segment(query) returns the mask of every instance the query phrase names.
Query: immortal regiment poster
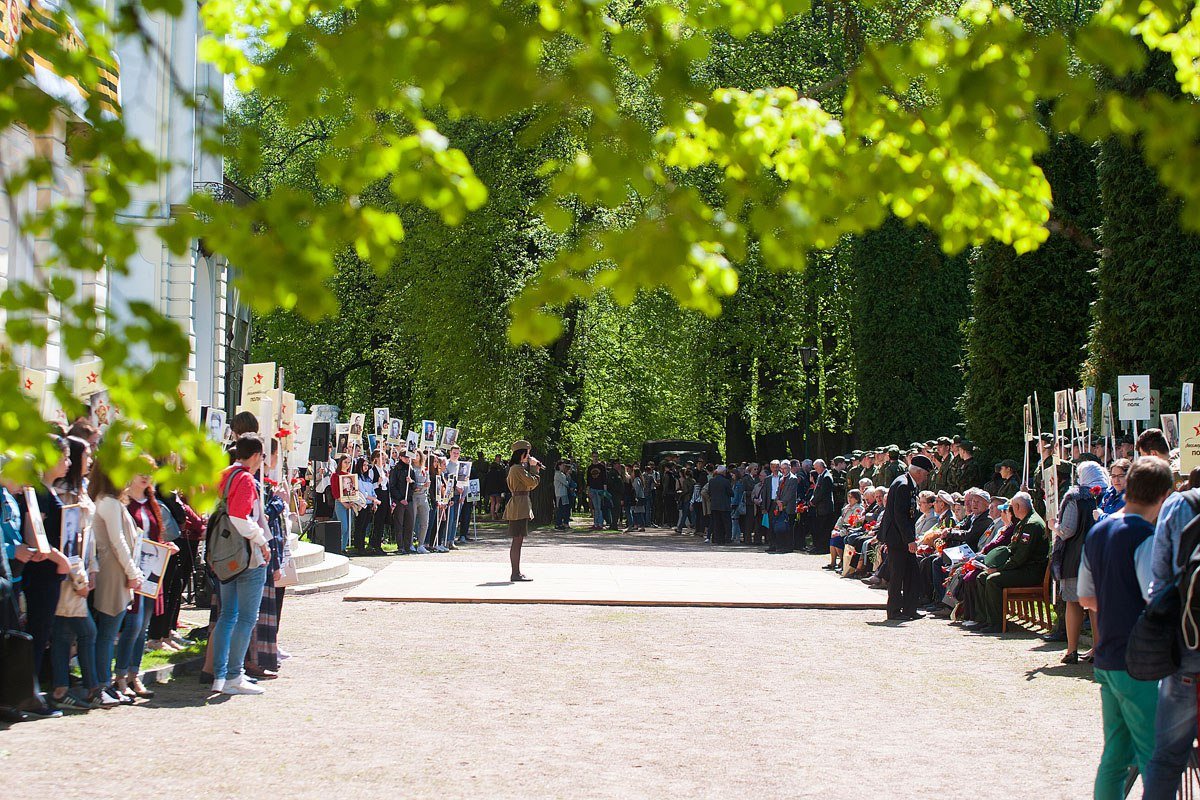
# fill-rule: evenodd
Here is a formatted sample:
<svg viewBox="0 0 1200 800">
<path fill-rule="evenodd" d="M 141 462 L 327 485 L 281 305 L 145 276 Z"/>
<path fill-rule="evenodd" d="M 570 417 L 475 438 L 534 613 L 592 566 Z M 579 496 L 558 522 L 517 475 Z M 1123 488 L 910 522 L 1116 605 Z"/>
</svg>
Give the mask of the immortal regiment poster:
<svg viewBox="0 0 1200 800">
<path fill-rule="evenodd" d="M 279 429 L 288 431 L 294 433 L 294 429 L 296 412 L 296 400 L 295 395 L 289 392 L 281 390 L 276 390 L 273 395 L 277 404 L 279 419 Z"/>
<path fill-rule="evenodd" d="M 386 408 L 374 408 L 374 433 L 378 436 L 386 436 L 388 432 L 390 416 L 390 409 Z"/>
<path fill-rule="evenodd" d="M 405 439 L 406 450 L 410 452 L 416 452 L 420 447 L 420 438 L 418 432 L 413 430 L 409 430 Z"/>
<path fill-rule="evenodd" d="M 167 545 L 147 539 L 141 539 L 139 554 L 139 567 L 144 578 L 139 588 L 135 590 L 137 594 L 156 599 L 160 593 L 168 561 L 172 553 Z"/>
<path fill-rule="evenodd" d="M 1123 375 L 1118 377 L 1118 418 L 1122 421 L 1145 421 L 1150 419 L 1151 409 L 1150 380 L 1148 375 Z"/>
<path fill-rule="evenodd" d="M 225 441 L 227 424 L 226 413 L 224 410 L 211 407 L 206 407 L 204 417 L 203 424 L 211 440 L 219 443 Z"/>
<path fill-rule="evenodd" d="M 1178 423 L 1180 440 L 1179 465 L 1179 471 L 1181 475 L 1188 475 L 1192 470 L 1200 465 L 1200 412 L 1180 412 L 1178 416 Z"/>
<path fill-rule="evenodd" d="M 336 428 L 335 453 L 342 454 L 349 454 L 350 432 L 350 423 L 339 423 Z"/>
<path fill-rule="evenodd" d="M 1161 391 L 1157 389 L 1152 389 L 1150 393 L 1150 417 L 1147 423 L 1147 427 L 1160 427 L 1161 407 Z"/>
<path fill-rule="evenodd" d="M 26 397 L 36 403 L 40 411 L 44 412 L 46 389 L 46 373 L 39 370 L 22 367 L 19 372 L 20 390 Z"/>
<path fill-rule="evenodd" d="M 1022 485 L 1028 485 L 1030 453 L 1029 443 L 1033 441 L 1035 437 L 1033 409 L 1032 408 L 1032 398 L 1029 397 L 1023 407 L 1023 429 L 1025 446 L 1022 473 Z"/>
<path fill-rule="evenodd" d="M 390 418 L 388 421 L 387 436 L 387 443 L 391 445 L 397 445 L 402 441 L 401 434 L 403 426 L 403 421 L 398 418 Z"/>
<path fill-rule="evenodd" d="M 1084 390 L 1086 395 L 1086 417 L 1089 422 L 1088 429 L 1094 428 L 1094 424 L 1096 397 L 1096 387 L 1088 387 Z"/>
<path fill-rule="evenodd" d="M 1061 390 L 1055 392 L 1055 410 L 1054 415 L 1056 433 L 1069 429 L 1070 425 L 1070 390 Z"/>
<path fill-rule="evenodd" d="M 275 387 L 276 366 L 275 362 L 264 362 L 260 363 L 248 364 L 243 366 L 242 387 L 240 404 L 247 409 L 255 409 L 263 398 L 271 395 Z"/>
<path fill-rule="evenodd" d="M 436 421 L 430 420 L 423 420 L 421 434 L 421 446 L 425 448 L 434 448 L 437 444 L 437 425 Z"/>
<path fill-rule="evenodd" d="M 459 437 L 459 430 L 456 428 L 447 427 L 443 429 L 441 439 L 441 447 L 448 450 L 456 445 Z"/>
<path fill-rule="evenodd" d="M 1103 393 L 1101 397 L 1101 434 L 1102 438 L 1107 438 L 1113 434 L 1113 423 L 1111 397 L 1110 393 Z"/>
<path fill-rule="evenodd" d="M 312 433 L 315 417 L 311 414 L 295 414 L 289 462 L 293 466 L 304 466 L 309 460 L 309 453 Z"/>
<path fill-rule="evenodd" d="M 194 381 L 182 381 L 179 386 L 178 392 L 183 409 L 195 425 L 200 425 L 200 409 L 198 399 L 198 382 Z"/>
<path fill-rule="evenodd" d="M 1193 382 L 1182 383 L 1181 402 L 1180 411 L 1185 412 L 1189 412 L 1193 410 L 1192 406 L 1193 400 Z"/>
<path fill-rule="evenodd" d="M 1074 393 L 1074 404 L 1072 408 L 1075 427 L 1079 432 L 1090 430 L 1091 426 L 1088 410 L 1087 393 L 1086 389 L 1078 390 Z"/>
<path fill-rule="evenodd" d="M 1045 520 L 1053 527 L 1058 516 L 1059 498 L 1058 471 L 1057 467 L 1059 459 L 1056 451 L 1051 468 L 1042 470 L 1043 489 L 1045 497 L 1046 515 Z"/>
<path fill-rule="evenodd" d="M 1169 448 L 1173 449 L 1179 446 L 1179 436 L 1177 415 L 1171 414 L 1163 414 L 1160 416 L 1161 428 Z"/>
<path fill-rule="evenodd" d="M 350 415 L 350 427 L 349 432 L 352 439 L 361 439 L 365 431 L 365 414 L 361 413 L 355 413 Z"/>
</svg>

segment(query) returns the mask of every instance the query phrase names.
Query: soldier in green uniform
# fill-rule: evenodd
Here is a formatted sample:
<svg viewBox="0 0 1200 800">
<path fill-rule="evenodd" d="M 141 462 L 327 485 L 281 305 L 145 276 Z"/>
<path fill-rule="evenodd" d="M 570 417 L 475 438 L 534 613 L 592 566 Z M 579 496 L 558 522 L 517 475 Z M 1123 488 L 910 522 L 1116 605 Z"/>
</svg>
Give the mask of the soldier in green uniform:
<svg viewBox="0 0 1200 800">
<path fill-rule="evenodd" d="M 935 450 L 931 457 L 935 465 L 934 473 L 931 477 L 931 491 L 938 492 L 948 490 L 947 479 L 950 463 L 950 456 L 951 440 L 946 437 L 939 437 L 935 443 Z"/>
<path fill-rule="evenodd" d="M 855 449 L 851 454 L 852 464 L 846 475 L 847 485 L 849 489 L 857 489 L 859 480 L 863 477 L 865 467 L 861 462 L 865 462 L 863 451 Z"/>
<path fill-rule="evenodd" d="M 958 481 L 955 491 L 964 492 L 969 488 L 982 486 L 985 479 L 981 465 L 974 457 L 974 444 L 968 440 L 964 440 L 959 443 L 960 459 L 958 467 Z"/>
<path fill-rule="evenodd" d="M 886 451 L 883 469 L 883 483 L 877 485 L 890 487 L 892 482 L 901 474 L 903 468 L 900 462 L 900 449 L 895 445 L 890 445 Z"/>
<path fill-rule="evenodd" d="M 1005 588 L 1039 586 L 1044 582 L 1050 546 L 1049 536 L 1044 520 L 1032 509 L 1032 498 L 1026 493 L 1019 493 L 1010 501 L 1016 525 L 1008 547 L 1007 559 L 1003 555 L 1001 547 L 991 553 L 1002 553 L 994 558 L 989 553 L 989 561 L 995 563 L 978 577 L 973 588 L 976 618 L 963 627 L 979 633 L 999 633 L 1003 620 L 1002 595 Z"/>
<path fill-rule="evenodd" d="M 874 486 L 881 486 L 879 470 L 881 465 L 880 458 L 877 451 L 870 451 L 864 454 L 864 461 L 866 466 L 862 477 L 869 479 Z"/>
</svg>

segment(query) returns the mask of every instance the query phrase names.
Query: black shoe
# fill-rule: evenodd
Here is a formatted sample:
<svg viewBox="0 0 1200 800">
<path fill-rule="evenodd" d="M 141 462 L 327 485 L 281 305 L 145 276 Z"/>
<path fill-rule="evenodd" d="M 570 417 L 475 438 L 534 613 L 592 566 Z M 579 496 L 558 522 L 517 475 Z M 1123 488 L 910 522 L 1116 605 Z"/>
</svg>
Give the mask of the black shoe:
<svg viewBox="0 0 1200 800">
<path fill-rule="evenodd" d="M 826 570 L 836 570 L 837 568 L 835 564 L 828 564 L 823 566 L 822 565 L 821 569 Z"/>
<path fill-rule="evenodd" d="M 1065 629 L 1060 631 L 1052 631 L 1051 633 L 1045 634 L 1040 637 L 1044 642 L 1065 642 L 1067 638 L 1066 636 Z"/>
<path fill-rule="evenodd" d="M 56 718 L 62 718 L 63 712 L 44 703 L 44 702 L 30 708 L 22 709 L 23 713 L 33 717 L 45 719 Z"/>
<path fill-rule="evenodd" d="M 979 634 L 995 634 L 1001 631 L 1000 625 L 989 624 L 979 627 L 973 628 L 971 632 Z"/>
<path fill-rule="evenodd" d="M 29 715 L 27 713 L 10 708 L 4 707 L 0 707 L 0 723 L 12 724 L 29 720 Z"/>
<path fill-rule="evenodd" d="M 531 582 L 533 579 L 529 578 L 522 574 L 518 574 L 510 577 L 510 582 Z"/>
<path fill-rule="evenodd" d="M 898 612 L 887 612 L 887 620 L 892 621 L 910 621 L 910 618 L 906 615 L 902 613 Z"/>
<path fill-rule="evenodd" d="M 915 620 L 924 618 L 925 614 L 920 611 L 916 610 L 902 612 L 902 615 L 906 618 L 911 620 Z"/>
<path fill-rule="evenodd" d="M 1077 652 L 1071 652 L 1073 653 L 1068 653 L 1061 659 L 1060 663 L 1070 665 L 1078 664 L 1080 662 L 1080 658 Z"/>
<path fill-rule="evenodd" d="M 201 685 L 210 686 L 214 681 L 214 674 L 202 671 L 198 674 L 198 683 Z"/>
</svg>

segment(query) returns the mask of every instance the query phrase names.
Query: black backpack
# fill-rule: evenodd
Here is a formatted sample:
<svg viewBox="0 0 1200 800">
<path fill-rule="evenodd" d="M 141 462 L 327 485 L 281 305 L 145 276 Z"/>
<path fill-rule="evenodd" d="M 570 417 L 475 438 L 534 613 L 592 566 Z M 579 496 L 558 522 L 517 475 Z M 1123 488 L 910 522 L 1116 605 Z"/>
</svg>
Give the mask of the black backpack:
<svg viewBox="0 0 1200 800">
<path fill-rule="evenodd" d="M 1135 680 L 1159 680 L 1176 672 L 1181 665 L 1181 642 L 1190 649 L 1200 649 L 1196 621 L 1200 616 L 1200 555 L 1197 549 L 1200 544 L 1200 491 L 1190 490 L 1182 494 L 1195 514 L 1181 535 L 1176 566 L 1179 576 L 1174 588 L 1157 594 L 1146 607 L 1131 630 L 1126 649 L 1126 669 Z"/>
<path fill-rule="evenodd" d="M 1188 649 L 1194 651 L 1200 650 L 1200 490 L 1192 489 L 1181 494 L 1192 510 L 1193 517 L 1181 533 L 1175 570 L 1179 573 L 1178 585 L 1180 600 L 1181 628 L 1184 646 Z"/>
</svg>

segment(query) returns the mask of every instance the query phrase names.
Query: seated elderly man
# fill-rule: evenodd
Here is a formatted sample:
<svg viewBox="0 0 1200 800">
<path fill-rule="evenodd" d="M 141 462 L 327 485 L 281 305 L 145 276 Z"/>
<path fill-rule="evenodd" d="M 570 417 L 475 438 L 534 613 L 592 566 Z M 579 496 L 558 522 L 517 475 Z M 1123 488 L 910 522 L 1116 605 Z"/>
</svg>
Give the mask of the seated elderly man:
<svg viewBox="0 0 1200 800">
<path fill-rule="evenodd" d="M 967 545 L 976 553 L 980 548 L 980 540 L 992 525 L 992 519 L 987 515 L 991 497 L 983 490 L 972 487 L 967 490 L 964 497 L 966 515 L 955 527 L 945 530 L 935 546 L 935 552 L 924 556 L 919 562 L 920 592 L 919 600 L 923 601 L 926 610 L 931 612 L 943 608 L 941 600 L 944 595 L 944 586 L 952 561 L 942 553 L 945 548 Z"/>
<path fill-rule="evenodd" d="M 1044 580 L 1050 549 L 1050 543 L 1045 521 L 1034 511 L 1032 497 L 1026 492 L 1018 492 L 1010 502 L 1015 524 L 1009 541 L 1007 558 L 1000 557 L 979 576 L 973 589 L 975 618 L 963 627 L 979 633 L 999 633 L 1003 620 L 1002 595 L 1004 588 L 1040 586 Z"/>
</svg>

